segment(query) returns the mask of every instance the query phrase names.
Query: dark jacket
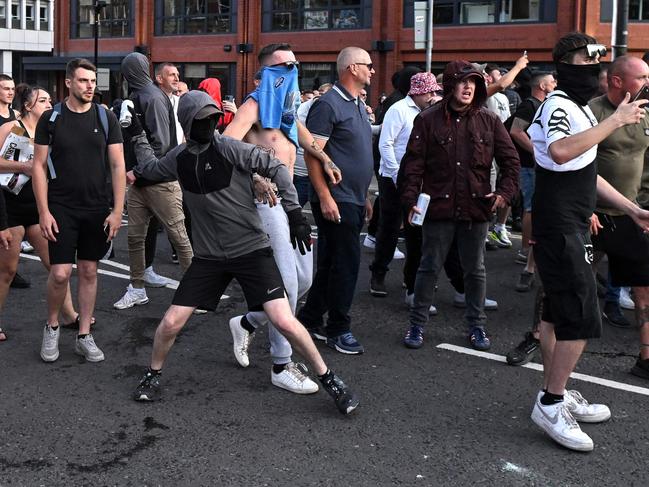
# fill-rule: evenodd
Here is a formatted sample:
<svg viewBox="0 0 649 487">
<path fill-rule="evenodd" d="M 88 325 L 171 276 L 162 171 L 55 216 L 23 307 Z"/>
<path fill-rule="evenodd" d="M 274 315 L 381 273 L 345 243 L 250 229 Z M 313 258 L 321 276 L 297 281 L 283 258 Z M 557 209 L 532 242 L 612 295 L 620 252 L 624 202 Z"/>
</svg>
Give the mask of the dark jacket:
<svg viewBox="0 0 649 487">
<path fill-rule="evenodd" d="M 415 205 L 420 191 L 429 194 L 431 198 L 425 219 L 445 220 L 486 221 L 490 219 L 494 197 L 486 197 L 491 193 L 490 176 L 492 161 L 494 157 L 500 169 L 496 192 L 509 203 L 518 190 L 518 179 L 520 164 L 518 154 L 504 126 L 497 116 L 481 107 L 486 95 L 486 89 L 482 83 L 482 77 L 476 78 L 476 90 L 472 107 L 460 116 L 448 107 L 455 84 L 468 76 L 480 75 L 465 71 L 454 78 L 454 72 L 444 73 L 445 98 L 433 107 L 422 112 L 415 120 L 406 153 L 402 160 L 398 182 L 398 188 L 404 208 L 408 210 Z"/>
</svg>

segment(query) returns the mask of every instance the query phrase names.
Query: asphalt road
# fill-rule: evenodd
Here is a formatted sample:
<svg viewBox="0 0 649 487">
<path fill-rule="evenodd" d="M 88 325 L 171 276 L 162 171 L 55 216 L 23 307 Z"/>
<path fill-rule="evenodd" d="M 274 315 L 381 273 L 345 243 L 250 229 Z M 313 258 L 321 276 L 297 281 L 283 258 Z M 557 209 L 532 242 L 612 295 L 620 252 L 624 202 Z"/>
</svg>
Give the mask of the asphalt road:
<svg viewBox="0 0 649 487">
<path fill-rule="evenodd" d="M 118 236 L 116 261 L 99 267 L 109 273 L 100 276 L 94 337 L 107 356 L 104 362 L 91 365 L 73 354 L 74 332 L 62 332 L 59 361 L 48 365 L 38 358 L 45 315 L 45 272 L 39 262 L 22 258 L 19 271 L 33 281 L 30 290 L 11 290 L 2 318 L 10 340 L 0 344 L 0 485 L 53 486 L 94 485 L 369 486 L 508 485 L 648 485 L 647 454 L 649 450 L 648 383 L 628 374 L 637 352 L 637 332 L 605 326 L 603 339 L 591 342 L 576 371 L 622 384 L 620 389 L 576 379 L 569 384 L 591 400 L 610 405 L 613 417 L 607 423 L 582 427 L 595 441 L 594 453 L 580 454 L 559 447 L 534 426 L 528 417 L 542 377 L 538 370 L 511 367 L 495 360 L 461 353 L 469 347 L 463 334 L 462 311 L 453 307 L 450 284 L 441 279 L 436 305 L 440 311 L 427 330 L 424 348 L 412 351 L 400 344 L 408 318 L 401 286 L 401 261 L 394 263 L 388 277 L 389 297 L 379 300 L 368 295 L 370 251 L 365 252 L 352 313 L 353 330 L 367 350 L 362 356 L 345 356 L 320 345 L 326 361 L 361 395 L 362 404 L 350 418 L 340 415 L 325 392 L 300 397 L 271 386 L 267 331 L 260 329 L 251 347 L 251 367 L 242 370 L 233 359 L 227 319 L 246 310 L 239 287 L 231 286 L 216 313 L 192 317 L 173 348 L 163 374 L 163 400 L 157 403 L 135 403 L 130 397 L 149 359 L 154 330 L 172 297 L 173 289 L 148 289 L 150 304 L 119 312 L 111 308 L 127 286 L 126 231 Z M 514 263 L 514 249 L 487 253 L 488 296 L 498 300 L 500 310 L 488 313 L 493 355 L 504 355 L 531 325 L 533 295 L 513 292 L 521 267 Z M 179 268 L 171 263 L 167 240 L 161 235 L 155 268 L 161 274 L 178 280 Z"/>
</svg>

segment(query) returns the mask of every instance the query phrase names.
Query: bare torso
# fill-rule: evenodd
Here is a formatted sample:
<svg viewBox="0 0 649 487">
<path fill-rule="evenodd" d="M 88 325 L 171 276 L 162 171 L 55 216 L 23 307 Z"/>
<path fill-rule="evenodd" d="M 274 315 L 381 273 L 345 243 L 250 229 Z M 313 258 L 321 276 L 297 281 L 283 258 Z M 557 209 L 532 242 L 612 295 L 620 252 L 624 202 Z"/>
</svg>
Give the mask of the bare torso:
<svg viewBox="0 0 649 487">
<path fill-rule="evenodd" d="M 263 129 L 256 123 L 253 128 L 246 134 L 244 141 L 273 151 L 274 156 L 287 166 L 291 177 L 293 177 L 294 167 L 296 156 L 296 147 L 284 134 L 280 129 Z"/>
</svg>

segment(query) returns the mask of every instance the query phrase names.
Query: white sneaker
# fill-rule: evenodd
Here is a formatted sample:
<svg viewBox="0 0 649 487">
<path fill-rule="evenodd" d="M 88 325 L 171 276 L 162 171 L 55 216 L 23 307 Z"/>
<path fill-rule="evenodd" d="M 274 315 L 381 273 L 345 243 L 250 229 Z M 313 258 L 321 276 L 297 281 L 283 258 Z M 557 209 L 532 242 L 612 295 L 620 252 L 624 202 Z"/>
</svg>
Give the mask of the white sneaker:
<svg viewBox="0 0 649 487">
<path fill-rule="evenodd" d="M 589 404 L 577 390 L 566 390 L 564 393 L 564 403 L 572 415 L 577 421 L 589 423 L 596 423 L 608 420 L 611 416 L 610 410 L 606 405 L 600 404 Z"/>
<path fill-rule="evenodd" d="M 593 441 L 587 434 L 583 432 L 575 419 L 571 414 L 565 402 L 565 401 L 552 405 L 542 405 L 538 395 L 531 416 L 532 421 L 549 435 L 554 441 L 567 448 L 579 451 L 592 451 L 594 447 Z"/>
<path fill-rule="evenodd" d="M 498 230 L 494 229 L 493 231 L 497 237 L 497 238 L 501 244 L 500 246 L 504 248 L 508 248 L 512 247 L 512 243 L 509 237 L 508 231 L 504 226 L 502 229 Z"/>
<path fill-rule="evenodd" d="M 75 353 L 79 355 L 84 356 L 87 361 L 92 362 L 99 362 L 105 359 L 104 353 L 97 347 L 91 334 L 88 334 L 86 337 L 82 338 L 77 337 L 75 345 Z"/>
<path fill-rule="evenodd" d="M 376 241 L 375 237 L 368 234 L 367 234 L 363 242 L 363 246 L 370 249 L 374 249 L 376 245 Z"/>
<path fill-rule="evenodd" d="M 454 300 L 453 303 L 455 307 L 462 308 L 466 308 L 465 294 L 461 293 L 455 292 Z M 498 305 L 497 301 L 485 297 L 484 309 L 489 311 L 498 309 Z"/>
<path fill-rule="evenodd" d="M 21 243 L 21 251 L 22 253 L 26 253 L 28 254 L 33 252 L 34 251 L 34 247 L 27 241 L 24 241 L 24 239 Z"/>
<path fill-rule="evenodd" d="M 48 362 L 53 362 L 57 360 L 59 356 L 59 350 L 58 346 L 60 333 L 60 326 L 53 330 L 50 325 L 46 325 L 43 332 L 43 337 L 40 355 L 43 361 Z"/>
<path fill-rule="evenodd" d="M 413 307 L 412 306 L 414 302 L 414 292 L 409 294 L 406 289 L 405 298 L 405 303 L 406 303 L 408 307 Z M 437 315 L 438 311 L 434 305 L 431 305 L 429 309 L 429 313 L 432 317 L 433 316 Z"/>
<path fill-rule="evenodd" d="M 233 350 L 235 358 L 242 367 L 249 367 L 249 362 L 248 349 L 251 342 L 254 337 L 254 333 L 250 333 L 241 326 L 242 315 L 231 318 L 229 322 L 229 326 L 233 340 Z"/>
<path fill-rule="evenodd" d="M 393 256 L 393 260 L 401 260 L 405 259 L 405 254 L 402 252 L 397 248 L 396 247 Z"/>
<path fill-rule="evenodd" d="M 633 300 L 630 295 L 630 288 L 626 287 L 621 287 L 620 292 L 619 304 L 623 309 L 630 310 L 635 310 L 635 304 Z"/>
<path fill-rule="evenodd" d="M 272 384 L 278 387 L 297 394 L 311 394 L 316 393 L 319 389 L 318 385 L 306 375 L 306 367 L 302 364 L 296 364 L 292 362 L 289 362 L 281 373 L 277 374 L 271 370 L 271 380 Z"/>
<path fill-rule="evenodd" d="M 193 312 L 194 315 L 203 315 L 208 313 L 208 310 L 207 310 L 203 308 L 195 308 Z"/>
<path fill-rule="evenodd" d="M 131 284 L 129 284 L 126 292 L 122 298 L 113 305 L 115 309 L 121 310 L 125 309 L 130 308 L 136 305 L 143 305 L 148 303 L 149 301 L 144 288 L 140 289 L 133 288 Z"/>
<path fill-rule="evenodd" d="M 154 271 L 152 266 L 149 267 L 144 270 L 144 280 L 145 286 L 156 288 L 164 287 L 170 282 L 165 278 L 159 275 Z"/>
</svg>

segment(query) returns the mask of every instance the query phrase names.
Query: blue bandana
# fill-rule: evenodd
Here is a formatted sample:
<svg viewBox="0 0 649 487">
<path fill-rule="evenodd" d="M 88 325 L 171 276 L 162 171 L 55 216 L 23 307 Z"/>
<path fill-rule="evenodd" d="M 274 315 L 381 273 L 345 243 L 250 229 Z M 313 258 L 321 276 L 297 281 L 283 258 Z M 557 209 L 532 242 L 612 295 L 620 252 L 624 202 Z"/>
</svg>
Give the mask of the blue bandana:
<svg viewBox="0 0 649 487">
<path fill-rule="evenodd" d="M 261 127 L 267 129 L 280 129 L 292 143 L 298 146 L 297 119 L 297 109 L 300 103 L 300 94 L 298 82 L 298 71 L 295 67 L 289 68 L 285 66 L 267 66 L 262 69 L 261 81 L 257 89 L 247 96 L 256 100 L 259 107 L 259 119 Z"/>
</svg>

